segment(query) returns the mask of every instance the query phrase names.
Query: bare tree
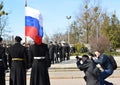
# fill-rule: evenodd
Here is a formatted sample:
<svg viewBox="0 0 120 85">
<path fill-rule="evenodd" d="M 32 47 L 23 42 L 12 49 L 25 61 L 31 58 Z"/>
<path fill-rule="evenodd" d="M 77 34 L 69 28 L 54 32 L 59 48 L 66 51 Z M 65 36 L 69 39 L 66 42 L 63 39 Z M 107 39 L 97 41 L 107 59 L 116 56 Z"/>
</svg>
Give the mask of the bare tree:
<svg viewBox="0 0 120 85">
<path fill-rule="evenodd" d="M 71 44 L 75 44 L 80 42 L 81 41 L 80 38 L 81 40 L 81 36 L 83 33 L 81 27 L 79 27 L 79 24 L 75 21 L 71 24 L 70 29 L 70 40 Z"/>
<path fill-rule="evenodd" d="M 7 19 L 8 19 L 6 15 L 8 15 L 8 13 L 3 10 L 4 4 L 3 6 L 3 2 L 1 2 L 0 5 L 0 36 L 2 36 L 5 31 L 5 27 L 7 26 Z"/>
<path fill-rule="evenodd" d="M 61 33 L 57 33 L 52 36 L 51 40 L 54 41 L 61 42 L 62 41 L 66 41 L 67 43 L 67 31 L 65 34 Z"/>
<path fill-rule="evenodd" d="M 100 38 L 96 39 L 95 37 L 92 37 L 90 42 L 91 50 L 92 51 L 99 50 L 100 52 L 109 51 L 110 47 L 110 42 L 108 38 L 106 36 L 102 35 L 98 37 Z"/>
<path fill-rule="evenodd" d="M 83 8 L 83 11 L 80 10 L 80 12 L 78 16 L 77 17 L 77 21 L 81 26 L 81 27 L 83 30 L 84 31 L 83 38 L 86 39 L 86 43 L 88 44 L 89 42 L 89 38 L 92 36 L 96 37 L 97 38 L 98 38 L 99 32 L 101 25 L 101 15 L 103 14 L 102 9 L 96 1 L 99 1 L 97 0 L 93 1 L 93 4 L 89 2 L 92 0 L 86 0 L 82 8 Z"/>
<path fill-rule="evenodd" d="M 43 41 L 47 43 L 48 44 L 50 40 L 50 38 L 45 32 L 45 35 L 43 39 Z"/>
</svg>

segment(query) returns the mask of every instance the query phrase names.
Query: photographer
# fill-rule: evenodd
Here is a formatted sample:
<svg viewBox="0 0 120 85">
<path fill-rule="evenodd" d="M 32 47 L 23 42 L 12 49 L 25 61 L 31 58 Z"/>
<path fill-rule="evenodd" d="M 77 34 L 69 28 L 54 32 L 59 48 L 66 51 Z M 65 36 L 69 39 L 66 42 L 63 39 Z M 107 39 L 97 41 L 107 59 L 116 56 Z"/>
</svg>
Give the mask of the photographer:
<svg viewBox="0 0 120 85">
<path fill-rule="evenodd" d="M 99 69 L 95 69 L 97 68 L 94 62 L 90 59 L 89 59 L 88 55 L 83 55 L 82 58 L 77 57 L 79 56 L 76 57 L 77 61 L 76 63 L 78 68 L 82 71 L 84 71 L 85 75 L 84 78 L 86 82 L 86 85 L 100 85 L 99 78 L 99 77 L 96 72 L 98 72 Z"/>
<path fill-rule="evenodd" d="M 111 74 L 112 76 L 113 70 L 113 68 L 111 63 L 107 55 L 106 55 L 99 51 L 95 51 L 95 53 L 94 57 L 91 58 L 93 59 L 95 63 L 100 64 L 100 66 L 101 66 L 103 70 L 100 75 L 100 85 L 105 85 L 103 84 L 108 85 L 113 85 L 113 84 L 107 81 L 104 80 L 109 77 Z"/>
</svg>

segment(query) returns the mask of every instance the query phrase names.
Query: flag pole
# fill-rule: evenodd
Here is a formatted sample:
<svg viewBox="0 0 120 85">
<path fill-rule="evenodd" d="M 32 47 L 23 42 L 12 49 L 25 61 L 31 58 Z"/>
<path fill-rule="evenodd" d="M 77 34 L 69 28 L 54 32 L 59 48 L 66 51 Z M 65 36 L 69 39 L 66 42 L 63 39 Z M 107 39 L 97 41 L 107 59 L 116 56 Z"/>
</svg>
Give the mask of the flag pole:
<svg viewBox="0 0 120 85">
<path fill-rule="evenodd" d="M 27 0 L 25 0 L 25 7 L 27 7 Z"/>
<path fill-rule="evenodd" d="M 27 38 L 25 34 L 25 48 L 27 45 Z M 25 7 L 27 7 L 27 0 L 25 0 Z"/>
</svg>

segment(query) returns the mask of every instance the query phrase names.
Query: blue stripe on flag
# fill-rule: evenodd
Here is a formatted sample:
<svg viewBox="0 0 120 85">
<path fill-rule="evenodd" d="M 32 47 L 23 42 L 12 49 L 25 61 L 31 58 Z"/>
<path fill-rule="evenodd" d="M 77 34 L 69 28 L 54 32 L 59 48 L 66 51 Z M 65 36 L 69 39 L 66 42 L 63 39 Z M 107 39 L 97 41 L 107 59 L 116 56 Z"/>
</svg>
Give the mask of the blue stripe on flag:
<svg viewBox="0 0 120 85">
<path fill-rule="evenodd" d="M 30 26 L 34 27 L 38 30 L 39 36 L 43 37 L 43 27 L 42 27 L 37 19 L 29 16 L 25 16 L 25 26 Z"/>
</svg>

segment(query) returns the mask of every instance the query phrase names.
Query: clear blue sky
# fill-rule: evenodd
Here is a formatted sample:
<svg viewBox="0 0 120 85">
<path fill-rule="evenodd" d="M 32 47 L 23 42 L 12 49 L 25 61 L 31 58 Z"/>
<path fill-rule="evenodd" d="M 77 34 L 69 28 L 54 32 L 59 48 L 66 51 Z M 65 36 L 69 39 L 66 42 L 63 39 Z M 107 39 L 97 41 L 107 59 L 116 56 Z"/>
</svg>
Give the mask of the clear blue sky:
<svg viewBox="0 0 120 85">
<path fill-rule="evenodd" d="M 42 13 L 43 19 L 43 25 L 44 31 L 47 35 L 51 36 L 55 33 L 61 32 L 63 33 L 67 30 L 68 22 L 67 18 L 65 17 L 69 15 L 73 17 L 71 18 L 70 22 L 72 22 L 75 18 L 75 17 L 78 13 L 82 3 L 83 3 L 83 0 L 27 0 L 28 4 L 28 6 L 38 9 Z M 12 32 L 9 34 L 13 35 L 17 35 L 24 36 L 25 14 L 24 4 L 25 0 L 3 0 L 4 2 L 4 9 L 9 12 L 10 12 L 8 21 L 9 23 L 9 27 L 11 28 Z M 120 1 L 118 0 L 101 0 L 101 2 L 100 2 L 103 9 L 106 9 L 108 13 L 113 13 L 113 11 L 116 11 L 116 13 L 119 18 L 120 14 Z"/>
</svg>

